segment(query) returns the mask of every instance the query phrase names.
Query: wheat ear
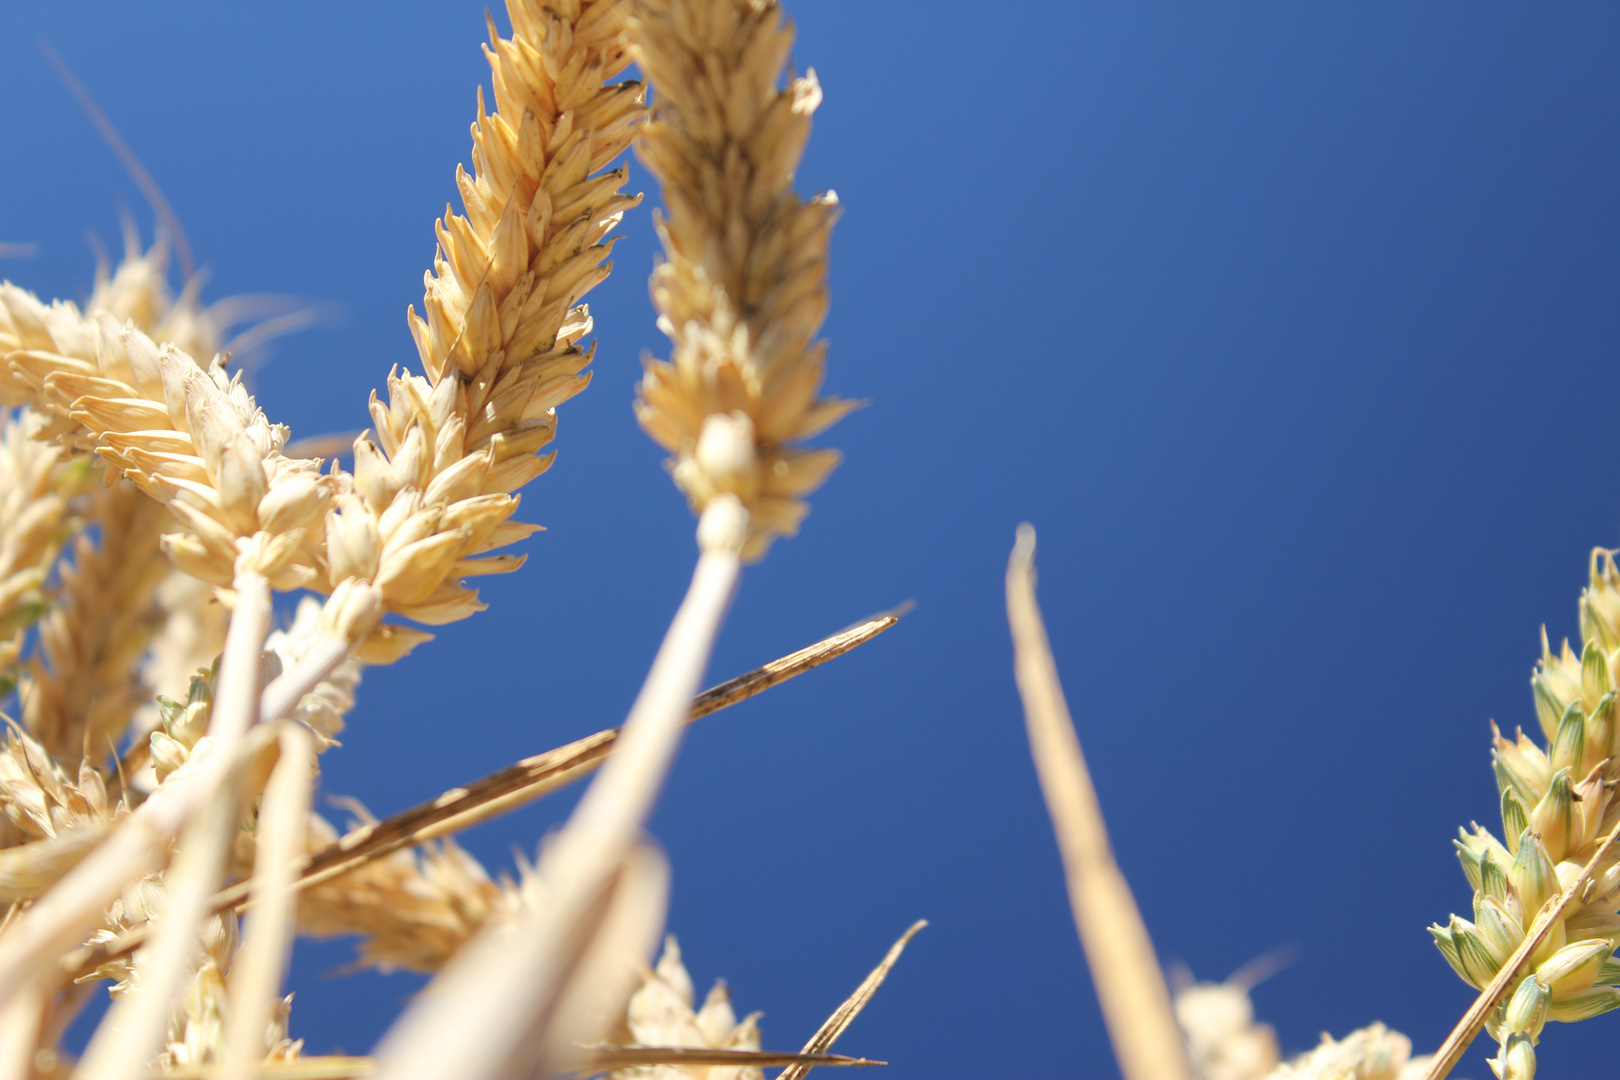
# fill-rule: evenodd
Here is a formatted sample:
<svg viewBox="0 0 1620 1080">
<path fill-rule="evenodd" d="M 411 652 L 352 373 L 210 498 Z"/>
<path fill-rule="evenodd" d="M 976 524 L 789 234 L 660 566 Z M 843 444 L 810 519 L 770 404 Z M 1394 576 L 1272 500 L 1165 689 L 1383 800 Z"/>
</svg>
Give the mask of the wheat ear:
<svg viewBox="0 0 1620 1080">
<path fill-rule="evenodd" d="M 44 586 L 62 544 L 74 528 L 68 501 L 86 488 L 87 470 L 66 459 L 61 449 L 33 438 L 43 426 L 43 420 L 31 411 L 0 411 L 0 693 L 8 693 L 15 682 L 15 667 L 21 658 L 27 634 L 46 611 Z"/>
<path fill-rule="evenodd" d="M 666 257 L 652 276 L 652 297 L 673 348 L 669 361 L 647 360 L 635 410 L 642 428 L 671 455 L 670 472 L 696 512 L 721 492 L 739 497 L 751 515 L 746 559 L 759 558 L 776 536 L 794 534 L 808 509 L 803 497 L 821 484 L 840 459 L 836 451 L 793 448 L 790 443 L 823 431 L 855 405 L 819 397 L 826 347 L 813 339 L 827 313 L 826 252 L 837 204 L 832 192 L 803 202 L 790 188 L 821 93 L 813 72 L 778 88 L 793 37 L 776 3 L 739 0 L 634 0 L 631 31 L 639 60 L 655 93 L 654 109 L 638 143 L 638 154 L 662 184 L 665 214 L 656 221 Z"/>
<path fill-rule="evenodd" d="M 377 442 L 363 435 L 355 444 L 355 492 L 342 496 L 327 523 L 330 585 L 354 578 L 377 583 L 389 609 L 421 622 L 437 625 L 467 617 L 484 606 L 462 578 L 516 570 L 522 557 L 486 553 L 523 538 L 537 527 L 509 521 L 519 504 L 514 492 L 549 467 L 553 455 L 536 456 L 556 433 L 555 407 L 585 388 L 593 350 L 578 347 L 592 326 L 587 309 L 575 304 L 611 270 L 605 236 L 640 198 L 621 193 L 627 169 L 600 173 L 629 143 L 631 123 L 641 114 L 639 83 L 606 83 L 628 63 L 618 0 L 509 0 L 512 38 L 500 38 L 492 22 L 486 55 L 493 71 L 496 110 L 486 114 L 480 88 L 478 117 L 472 128 L 474 175 L 456 173 L 465 216 L 447 210 L 437 226 L 439 249 L 427 281 L 422 313 L 407 316 L 426 376 L 390 373 L 386 406 L 373 394 L 371 410 Z"/>
<path fill-rule="evenodd" d="M 1620 671 L 1620 574 L 1611 551 L 1596 549 L 1590 559 L 1589 582 L 1580 599 L 1581 654 L 1577 656 L 1567 643 L 1555 654 L 1543 634 L 1542 657 L 1532 682 L 1535 709 L 1548 745 L 1543 749 L 1520 732 L 1511 742 L 1496 731 L 1492 758 L 1499 791 L 1503 841 L 1478 825 L 1455 843 L 1465 873 L 1474 889 L 1473 921 L 1453 915 L 1447 925 L 1429 927 L 1438 948 L 1461 977 L 1483 993 L 1436 1055 L 1429 1076 L 1444 1077 L 1482 1025 L 1501 1044 L 1490 1064 L 1499 1077 L 1524 1080 L 1535 1072 L 1535 1048 L 1547 1020 L 1577 1021 L 1620 1007 L 1620 963 L 1613 956 L 1620 934 L 1620 852 L 1614 845 L 1620 825 L 1620 722 L 1616 674 Z"/>
<path fill-rule="evenodd" d="M 1113 856 L 1106 829 L 1060 683 L 1035 594 L 1034 529 L 1021 524 L 1006 575 L 1008 615 L 1015 647 L 1015 670 L 1037 773 L 1054 824 L 1074 915 L 1119 1066 L 1127 1080 L 1192 1080 L 1192 1071 L 1165 981 L 1137 906 Z"/>
<path fill-rule="evenodd" d="M 101 760 L 110 746 L 122 741 L 143 693 L 134 668 L 162 619 L 154 595 L 167 570 L 159 548 L 160 533 L 174 521 L 160 505 L 125 482 L 103 485 L 90 496 L 86 517 L 97 526 L 94 539 L 82 529 L 72 544 L 72 560 L 62 560 L 53 608 L 41 622 L 36 658 L 19 690 L 24 724 L 56 760 L 71 766 L 88 750 L 91 760 Z"/>
</svg>

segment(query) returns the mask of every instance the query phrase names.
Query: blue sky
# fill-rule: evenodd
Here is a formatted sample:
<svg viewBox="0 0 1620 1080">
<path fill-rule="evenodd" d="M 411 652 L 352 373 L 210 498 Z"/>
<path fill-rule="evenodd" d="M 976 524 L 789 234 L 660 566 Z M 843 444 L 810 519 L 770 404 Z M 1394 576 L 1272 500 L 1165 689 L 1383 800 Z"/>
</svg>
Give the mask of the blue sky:
<svg viewBox="0 0 1620 1080">
<path fill-rule="evenodd" d="M 797 1047 L 915 917 L 932 921 L 839 1048 L 890 1059 L 889 1077 L 1114 1075 L 1024 744 L 999 588 L 1016 523 L 1035 522 L 1050 635 L 1118 852 L 1161 953 L 1212 979 L 1285 942 L 1300 958 L 1254 995 L 1290 1051 L 1380 1018 L 1432 1049 L 1470 1001 L 1423 931 L 1470 900 L 1448 842 L 1459 824 L 1495 820 L 1486 723 L 1533 724 L 1528 679 L 1543 623 L 1554 639 L 1572 632 L 1589 549 L 1618 542 L 1620 252 L 1620 11 L 1600 5 L 853 3 L 789 3 L 801 27 L 795 63 L 816 68 L 825 92 L 799 188 L 838 190 L 828 390 L 871 402 L 820 440 L 846 453 L 799 536 L 748 573 L 710 674 L 716 682 L 906 598 L 918 607 L 898 628 L 850 657 L 695 727 L 652 827 L 675 866 L 671 918 L 699 984 L 725 976 L 741 1010 L 763 1009 L 767 1046 Z M 416 362 L 406 327 L 483 79 L 481 6 L 11 3 L 0 53 L 5 169 L 0 239 L 41 245 L 0 272 L 48 296 L 82 297 L 92 281 L 88 230 L 114 243 L 121 204 L 150 221 L 137 193 L 33 44 L 47 37 L 119 125 L 173 203 L 212 278 L 206 294 L 283 293 L 330 303 L 342 316 L 276 346 L 257 386 L 265 409 L 303 435 L 363 426 L 366 396 L 393 364 Z M 484 586 L 491 607 L 395 668 L 368 672 L 344 747 L 324 758 L 322 786 L 388 813 L 509 762 L 619 721 L 683 589 L 693 554 L 691 519 L 629 411 L 642 350 L 666 351 L 646 299 L 655 191 L 633 164 L 648 203 L 625 218 L 613 277 L 589 296 L 600 340 L 594 385 L 562 410 L 556 467 L 526 493 L 528 567 Z M 406 976 L 333 978 L 350 947 L 303 943 L 295 960 L 294 1030 L 315 1050 L 365 1050 L 417 983 Z M 567 811 L 559 795 L 466 837 L 486 864 L 506 868 Z M 1596 1069 L 1620 1022 L 1608 1017 L 1549 1030 L 1539 1056 L 1549 1075 Z M 1459 1074 L 1488 1075 L 1477 1049 Z"/>
</svg>

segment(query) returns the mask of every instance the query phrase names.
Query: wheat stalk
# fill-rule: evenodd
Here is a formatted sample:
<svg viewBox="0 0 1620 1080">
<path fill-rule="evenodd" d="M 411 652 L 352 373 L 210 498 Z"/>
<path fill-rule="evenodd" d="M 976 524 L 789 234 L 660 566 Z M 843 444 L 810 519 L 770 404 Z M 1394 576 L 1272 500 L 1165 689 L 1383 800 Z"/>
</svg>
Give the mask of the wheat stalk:
<svg viewBox="0 0 1620 1080">
<path fill-rule="evenodd" d="M 1142 919 L 1112 852 L 1103 819 L 1060 684 L 1035 595 L 1034 530 L 1027 524 L 1020 526 L 1006 576 L 1008 615 L 1015 647 L 1015 669 L 1037 771 L 1056 832 L 1074 915 L 1118 1062 L 1127 1080 L 1169 1080 L 1193 1076 L 1166 985 Z"/>
</svg>

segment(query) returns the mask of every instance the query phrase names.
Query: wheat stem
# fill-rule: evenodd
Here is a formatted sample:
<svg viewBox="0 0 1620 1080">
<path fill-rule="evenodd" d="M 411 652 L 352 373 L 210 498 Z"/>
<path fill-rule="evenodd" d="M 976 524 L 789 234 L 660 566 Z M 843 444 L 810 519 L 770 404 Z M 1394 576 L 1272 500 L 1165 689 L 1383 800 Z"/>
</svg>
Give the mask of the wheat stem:
<svg viewBox="0 0 1620 1080">
<path fill-rule="evenodd" d="M 206 803 L 225 781 L 256 706 L 259 649 L 269 624 L 270 608 L 268 583 L 256 573 L 244 573 L 235 580 L 237 601 L 221 665 L 220 687 L 210 724 L 211 750 L 192 759 L 124 820 L 111 836 L 34 904 L 8 933 L 0 937 L 0 1005 L 4 1004 L 35 971 L 78 943 L 127 884 L 161 863 L 170 843 L 199 805 Z M 204 907 L 215 886 L 208 886 Z"/>
<path fill-rule="evenodd" d="M 174 863 L 165 876 L 168 905 L 155 930 L 151 952 L 138 963 L 139 980 L 132 993 L 114 1004 L 89 1045 L 78 1073 L 85 1080 L 122 1080 L 140 1075 L 146 1061 L 161 1047 L 174 998 L 194 965 L 202 924 L 211 912 L 211 899 L 224 873 L 228 848 L 237 830 L 238 790 L 225 779 L 237 771 L 238 749 L 258 716 L 260 651 L 271 620 L 269 582 L 250 571 L 238 573 L 232 585 L 237 599 L 219 669 L 209 730 L 213 744 L 204 760 L 215 765 L 210 772 L 214 780 L 194 814 L 188 816 Z"/>
<path fill-rule="evenodd" d="M 1021 524 L 1006 575 L 1008 613 L 1015 649 L 1015 670 L 1037 772 L 1056 833 L 1074 916 L 1118 1063 L 1126 1080 L 1191 1080 L 1192 1073 L 1166 985 L 1145 926 L 1126 881 L 1115 862 L 1098 802 L 1063 693 L 1035 595 L 1034 529 Z"/>
<path fill-rule="evenodd" d="M 261 806 L 254 864 L 253 908 L 247 920 L 242 942 L 230 976 L 230 1007 L 225 1037 L 226 1071 L 241 1076 L 266 1055 L 265 1034 L 270 1025 L 291 950 L 295 922 L 297 862 L 303 851 L 311 792 L 315 744 L 312 735 L 300 725 L 288 724 L 279 733 L 280 757 L 270 777 Z"/>
<path fill-rule="evenodd" d="M 457 956 L 395 1025 L 381 1046 L 379 1075 L 386 1080 L 432 1080 L 453 1073 L 465 1080 L 484 1080 L 511 1066 L 511 1056 L 558 1012 L 570 977 L 590 943 L 591 927 L 652 806 L 673 759 L 683 722 L 740 576 L 740 551 L 747 534 L 746 513 L 734 498 L 713 499 L 699 523 L 701 554 L 689 591 L 669 629 L 623 729 L 618 746 L 561 831 L 546 842 L 535 874 L 546 900 L 519 913 L 511 934 L 484 932 Z M 540 1033 L 539 1045 L 524 1047 L 533 1064 L 555 1052 Z"/>
</svg>

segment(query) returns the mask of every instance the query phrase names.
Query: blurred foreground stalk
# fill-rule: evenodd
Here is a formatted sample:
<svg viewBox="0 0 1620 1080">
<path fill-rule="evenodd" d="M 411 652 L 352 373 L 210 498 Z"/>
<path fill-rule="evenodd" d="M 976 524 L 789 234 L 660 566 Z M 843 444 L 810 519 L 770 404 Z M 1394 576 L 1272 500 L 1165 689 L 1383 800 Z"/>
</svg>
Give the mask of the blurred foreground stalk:
<svg viewBox="0 0 1620 1080">
<path fill-rule="evenodd" d="M 1152 943 L 1124 876 L 1115 862 L 1101 812 L 1060 684 L 1035 593 L 1034 528 L 1021 524 L 1006 576 L 1008 614 L 1015 650 L 1015 675 L 1025 709 L 1027 730 L 1040 783 L 1053 822 L 1075 919 L 1120 1070 L 1127 1080 L 1192 1080 L 1193 1073 Z"/>
</svg>

